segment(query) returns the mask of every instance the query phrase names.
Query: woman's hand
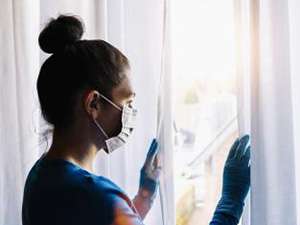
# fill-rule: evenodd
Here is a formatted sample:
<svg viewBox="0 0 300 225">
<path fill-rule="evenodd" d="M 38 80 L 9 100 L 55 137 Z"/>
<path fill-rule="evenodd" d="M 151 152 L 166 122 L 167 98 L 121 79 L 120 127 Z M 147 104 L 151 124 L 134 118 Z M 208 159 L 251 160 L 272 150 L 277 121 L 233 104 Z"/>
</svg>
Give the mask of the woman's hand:
<svg viewBox="0 0 300 225">
<path fill-rule="evenodd" d="M 249 163 L 250 159 L 250 146 L 246 149 L 247 144 L 250 138 L 248 134 L 239 139 L 238 137 L 234 143 L 231 148 L 224 166 L 223 175 L 223 179 L 222 196 L 216 208 L 216 212 L 224 212 L 234 216 L 239 220 L 243 211 L 244 202 L 249 190 L 250 186 L 250 167 Z"/>
<path fill-rule="evenodd" d="M 157 154 L 158 148 L 158 143 L 156 139 L 153 139 L 146 157 L 145 163 L 144 164 L 140 171 L 140 180 L 138 196 L 150 201 L 153 202 L 154 198 L 155 198 L 159 182 L 159 177 L 161 173 L 162 168 L 160 167 L 155 167 L 154 164 L 154 160 Z"/>
</svg>

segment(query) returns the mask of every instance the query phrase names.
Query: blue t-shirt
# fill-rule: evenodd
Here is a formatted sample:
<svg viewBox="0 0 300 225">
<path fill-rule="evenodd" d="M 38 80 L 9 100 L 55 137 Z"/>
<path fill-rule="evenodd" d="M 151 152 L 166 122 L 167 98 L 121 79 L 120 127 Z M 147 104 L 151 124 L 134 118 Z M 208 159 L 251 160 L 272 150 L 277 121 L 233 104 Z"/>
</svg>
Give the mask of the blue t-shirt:
<svg viewBox="0 0 300 225">
<path fill-rule="evenodd" d="M 133 203 L 126 193 L 114 183 L 105 177 L 95 175 L 64 159 L 47 159 L 43 156 L 34 164 L 29 173 L 25 184 L 22 211 L 22 217 L 23 225 L 104 225 L 144 225 Z M 234 217 L 223 213 L 215 213 L 210 225 L 235 225 L 239 222 Z M 199 225 L 202 219 L 199 218 Z"/>
<path fill-rule="evenodd" d="M 132 202 L 125 192 L 114 183 L 105 177 L 95 175 L 64 159 L 46 159 L 43 156 L 34 164 L 29 173 L 25 184 L 22 211 L 22 217 L 23 225 L 87 225 L 95 225 L 128 224 L 141 225 L 143 224 Z"/>
</svg>

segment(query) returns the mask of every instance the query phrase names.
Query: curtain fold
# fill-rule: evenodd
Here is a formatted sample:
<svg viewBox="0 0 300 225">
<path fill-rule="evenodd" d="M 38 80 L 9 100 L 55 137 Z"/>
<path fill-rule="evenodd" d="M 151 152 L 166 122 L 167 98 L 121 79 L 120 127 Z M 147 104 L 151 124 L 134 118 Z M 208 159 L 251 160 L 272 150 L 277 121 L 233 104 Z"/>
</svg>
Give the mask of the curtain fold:
<svg viewBox="0 0 300 225">
<path fill-rule="evenodd" d="M 236 44 L 235 53 L 235 64 L 236 84 L 237 106 L 238 128 L 238 133 L 240 138 L 245 134 L 251 132 L 250 125 L 250 86 L 245 84 L 250 84 L 249 64 L 248 66 L 249 56 L 249 31 L 246 26 L 249 22 L 249 13 L 247 10 L 249 6 L 248 1 L 233 0 L 234 16 L 235 46 Z M 250 225 L 251 223 L 250 218 L 251 212 L 250 208 L 251 204 L 250 198 L 251 194 L 251 189 L 246 199 L 242 218 L 241 220 L 243 225 Z"/>
<path fill-rule="evenodd" d="M 56 17 L 60 14 L 67 13 L 78 15 L 85 21 L 86 29 L 83 39 L 103 39 L 120 49 L 129 59 L 131 63 L 131 73 L 134 88 L 137 94 L 136 100 L 138 111 L 138 125 L 126 146 L 110 155 L 100 151 L 94 162 L 94 172 L 111 179 L 132 197 L 136 194 L 138 190 L 140 171 L 153 138 L 158 137 L 162 151 L 168 154 L 172 151 L 171 145 L 170 124 L 171 120 L 169 104 L 171 85 L 166 90 L 158 88 L 162 76 L 167 85 L 171 79 L 168 69 L 165 50 L 163 52 L 164 40 L 164 14 L 165 2 L 160 0 L 143 1 L 135 0 L 91 0 L 87 1 L 73 0 L 33 1 L 29 3 L 24 0 L 4 0 L 0 8 L 1 24 L 1 69 L 0 86 L 2 92 L 0 106 L 0 124 L 1 128 L 0 143 L 0 198 L 4 200 L 0 207 L 0 224 L 11 225 L 21 224 L 21 207 L 25 180 L 29 170 L 40 155 L 50 147 L 52 139 L 48 138 L 48 145 L 44 142 L 42 133 L 46 128 L 44 122 L 41 118 L 36 90 L 36 81 L 40 66 L 49 55 L 42 53 L 39 48 L 37 39 L 40 31 L 50 17 Z M 163 190 L 154 203 L 153 207 L 145 219 L 145 224 L 163 224 L 162 217 L 162 210 L 172 213 L 172 194 L 172 177 L 165 173 Z M 164 168 L 172 170 L 172 161 L 166 158 Z M 158 117 L 163 119 L 162 132 L 158 132 Z M 164 105 L 157 103 L 162 100 L 167 106 L 162 114 L 158 115 Z M 169 215 L 167 224 L 173 223 L 172 219 L 173 215 Z M 164 200 L 164 208 L 161 207 L 161 196 Z M 168 196 L 167 203 L 165 195 Z"/>
<path fill-rule="evenodd" d="M 164 0 L 163 25 L 163 40 L 161 68 L 161 74 L 159 84 L 158 112 L 157 135 L 160 145 L 160 150 L 158 156 L 157 164 L 163 167 L 163 172 L 160 179 L 160 197 L 162 209 L 162 220 L 164 225 L 175 225 L 175 211 L 174 178 L 173 174 L 174 168 L 173 139 L 173 122 L 172 79 L 172 56 L 171 47 L 170 14 L 171 5 L 169 0 Z"/>
<path fill-rule="evenodd" d="M 34 84 L 38 69 L 38 49 L 37 42 L 32 37 L 38 35 L 38 20 L 39 14 L 37 1 L 32 1 L 30 8 L 25 1 L 2 1 L 0 11 L 1 35 L 0 49 L 1 47 L 0 62 L 0 88 L 1 92 L 0 103 L 0 163 L 1 167 L 0 178 L 0 195 L 2 202 L 0 206 L 0 224 L 20 224 L 21 201 L 23 194 L 23 185 L 27 174 L 34 160 L 38 154 L 38 113 L 36 105 L 36 97 Z"/>
<path fill-rule="evenodd" d="M 294 123 L 294 137 L 295 158 L 294 158 L 296 166 L 297 188 L 297 195 L 295 196 L 297 201 L 297 224 L 300 225 L 300 161 L 299 163 L 300 157 L 300 96 L 300 87 L 299 89 L 300 83 L 300 62 L 299 64 L 300 58 L 300 28 L 299 24 L 300 18 L 300 2 L 296 0 L 289 0 L 289 17 L 290 25 L 289 23 L 290 33 L 290 47 L 291 77 L 292 91 Z"/>
<path fill-rule="evenodd" d="M 299 199 L 297 203 L 299 192 L 299 179 L 297 175 L 299 171 L 299 140 L 300 135 L 299 128 L 299 91 L 300 85 L 299 78 L 299 42 L 296 37 L 299 37 L 299 30 L 296 25 L 300 25 L 298 16 L 300 8 L 296 1 L 280 0 L 255 0 L 251 1 L 241 0 L 233 0 L 237 9 L 235 17 L 236 23 L 236 34 L 237 72 L 238 107 L 239 119 L 243 131 L 251 132 L 251 221 L 252 225 L 269 224 L 297 224 L 299 215 Z M 249 224 L 249 220 L 244 220 L 242 224 Z M 242 16 L 238 14 L 242 12 L 247 12 Z"/>
</svg>

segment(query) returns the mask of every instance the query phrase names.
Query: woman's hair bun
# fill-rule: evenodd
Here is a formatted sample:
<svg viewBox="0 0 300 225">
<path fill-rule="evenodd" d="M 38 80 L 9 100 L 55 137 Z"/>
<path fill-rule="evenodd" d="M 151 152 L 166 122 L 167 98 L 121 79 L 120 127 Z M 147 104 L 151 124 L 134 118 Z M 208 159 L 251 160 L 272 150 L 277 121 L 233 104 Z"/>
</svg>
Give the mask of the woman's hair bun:
<svg viewBox="0 0 300 225">
<path fill-rule="evenodd" d="M 80 18 L 76 16 L 60 15 L 57 19 L 53 19 L 53 18 L 49 21 L 41 32 L 39 36 L 39 43 L 40 47 L 44 52 L 49 53 L 55 53 L 61 51 L 66 46 L 74 43 L 80 40 L 84 32 L 84 25 Z"/>
</svg>

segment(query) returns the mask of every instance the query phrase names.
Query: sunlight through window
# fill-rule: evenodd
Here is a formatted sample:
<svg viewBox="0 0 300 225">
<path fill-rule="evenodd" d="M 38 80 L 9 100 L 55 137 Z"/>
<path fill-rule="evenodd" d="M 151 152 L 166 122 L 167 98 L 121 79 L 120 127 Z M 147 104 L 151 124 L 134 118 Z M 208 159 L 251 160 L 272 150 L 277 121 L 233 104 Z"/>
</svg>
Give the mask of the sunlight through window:
<svg viewBox="0 0 300 225">
<path fill-rule="evenodd" d="M 209 224 L 221 192 L 221 175 L 223 167 L 231 141 L 236 135 L 236 106 L 234 60 L 234 30 L 232 0 L 173 0 L 172 5 L 172 41 L 174 79 L 175 119 L 174 123 L 175 135 L 174 141 L 175 149 L 175 175 L 176 211 L 177 225 L 200 224 Z"/>
</svg>

